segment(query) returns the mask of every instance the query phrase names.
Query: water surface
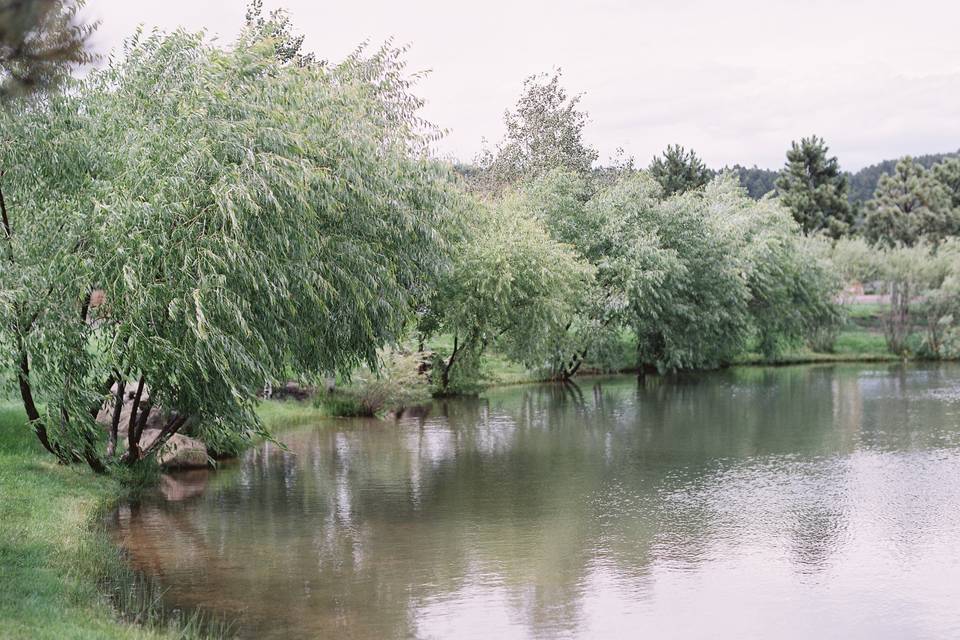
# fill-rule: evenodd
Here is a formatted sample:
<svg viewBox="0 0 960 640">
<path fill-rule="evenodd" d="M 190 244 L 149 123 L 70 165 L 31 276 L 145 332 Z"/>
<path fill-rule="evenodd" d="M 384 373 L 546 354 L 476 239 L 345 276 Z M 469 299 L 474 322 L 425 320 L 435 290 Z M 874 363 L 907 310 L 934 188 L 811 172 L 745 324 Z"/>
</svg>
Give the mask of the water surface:
<svg viewBox="0 0 960 640">
<path fill-rule="evenodd" d="M 557 385 L 519 387 L 492 392 L 482 399 L 437 402 L 427 414 L 394 421 L 335 420 L 284 434 L 287 450 L 265 444 L 218 474 L 202 472 L 165 478 L 158 495 L 121 507 L 114 518 L 116 535 L 137 568 L 161 580 L 167 607 L 204 609 L 236 619 L 241 638 L 960 638 L 960 367 L 863 365 L 738 370 L 669 379 L 583 379 L 576 388 Z"/>
</svg>

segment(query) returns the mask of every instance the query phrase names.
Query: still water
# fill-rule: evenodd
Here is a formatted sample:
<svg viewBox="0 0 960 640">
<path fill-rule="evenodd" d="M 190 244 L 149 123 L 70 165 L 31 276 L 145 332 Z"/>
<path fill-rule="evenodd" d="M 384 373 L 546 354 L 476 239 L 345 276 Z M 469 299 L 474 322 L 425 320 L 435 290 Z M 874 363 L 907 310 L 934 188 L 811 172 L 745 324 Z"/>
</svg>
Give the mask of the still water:
<svg viewBox="0 0 960 640">
<path fill-rule="evenodd" d="M 855 366 L 746 368 L 670 379 L 584 378 L 577 386 L 526 386 L 495 391 L 480 399 L 437 402 L 426 415 L 392 421 L 334 420 L 285 433 L 286 450 L 266 444 L 216 474 L 199 472 L 165 478 L 158 495 L 121 507 L 113 518 L 116 536 L 136 566 L 166 586 L 165 605 L 235 617 L 241 638 L 960 638 L 960 367 Z"/>
</svg>

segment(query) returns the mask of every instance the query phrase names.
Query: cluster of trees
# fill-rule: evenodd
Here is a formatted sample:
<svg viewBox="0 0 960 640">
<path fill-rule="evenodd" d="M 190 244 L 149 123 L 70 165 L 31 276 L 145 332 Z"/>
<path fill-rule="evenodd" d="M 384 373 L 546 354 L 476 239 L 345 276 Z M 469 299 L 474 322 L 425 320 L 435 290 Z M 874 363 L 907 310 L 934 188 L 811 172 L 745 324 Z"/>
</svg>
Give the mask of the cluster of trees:
<svg viewBox="0 0 960 640">
<path fill-rule="evenodd" d="M 827 257 L 834 272 L 847 281 L 871 282 L 890 297 L 883 319 L 883 329 L 888 348 L 895 354 L 914 354 L 928 358 L 957 358 L 960 353 L 960 238 L 949 238 L 938 244 L 922 243 L 910 246 L 871 246 L 862 238 L 844 238 L 823 249 L 823 255 Z"/>
<path fill-rule="evenodd" d="M 531 368 L 547 369 L 555 378 L 566 379 L 576 373 L 587 358 L 599 362 L 627 334 L 634 342 L 638 367 L 660 371 L 721 366 L 754 347 L 771 356 L 838 324 L 834 297 L 840 286 L 818 258 L 815 243 L 801 234 L 788 209 L 775 200 L 755 201 L 741 188 L 734 172 L 712 173 L 692 151 L 673 145 L 645 171 L 637 170 L 629 160 L 608 168 L 594 168 L 595 153 L 580 136 L 587 117 L 579 108 L 577 96 L 566 96 L 556 75 L 529 77 L 515 111 L 507 111 L 505 140 L 480 156 L 477 166 L 463 173 L 471 189 L 477 229 L 464 233 L 465 249 L 454 253 L 454 267 L 423 317 L 422 334 L 453 333 L 453 348 L 439 364 L 441 390 L 446 391 L 459 380 L 469 379 L 481 354 L 490 345 Z"/>
<path fill-rule="evenodd" d="M 849 174 L 850 186 L 850 199 L 853 204 L 863 204 L 872 198 L 879 182 L 881 177 L 885 175 L 892 175 L 899 160 L 895 159 L 889 159 L 863 168 Z M 960 157 L 960 152 L 953 153 L 927 154 L 914 157 L 913 160 L 924 168 L 929 169 L 934 165 L 952 158 Z"/>
<path fill-rule="evenodd" d="M 445 169 L 424 152 L 433 131 L 422 127 L 399 50 L 359 50 L 338 65 L 321 64 L 299 53 L 283 14 L 262 17 L 254 4 L 248 25 L 230 48 L 216 47 L 194 33 L 135 35 L 113 61 L 66 91 L 13 96 L 0 115 L 1 220 L 0 353 L 40 442 L 64 463 L 85 460 L 97 471 L 150 458 L 171 436 L 188 427 L 215 433 L 246 432 L 259 423 L 252 409 L 265 380 L 282 378 L 291 370 L 307 375 L 351 370 L 360 362 L 376 363 L 378 347 L 403 338 L 422 283 L 437 281 L 449 260 L 444 235 L 455 194 Z M 166 410 L 159 435 L 143 448 L 146 388 L 151 403 Z M 93 419 L 105 402 L 115 408 L 108 438 Z M 129 417 L 120 411 L 125 395 L 135 398 Z M 104 303 L 91 304 L 96 291 Z"/>
<path fill-rule="evenodd" d="M 838 325 L 839 244 L 824 244 L 823 233 L 840 238 L 854 228 L 843 176 L 819 139 L 796 144 L 777 185 L 782 197 L 756 200 L 740 185 L 738 169 L 713 173 L 692 151 L 672 146 L 645 171 L 628 159 L 597 169 L 597 153 L 582 138 L 587 115 L 556 75 L 529 77 L 515 109 L 506 112 L 506 137 L 471 167 L 450 167 L 428 153 L 438 129 L 423 121 L 401 49 L 360 49 L 336 65 L 306 53 L 285 12 L 267 14 L 253 1 L 242 33 L 230 47 L 215 46 L 194 33 L 136 34 L 108 65 L 58 93 L 53 82 L 29 84 L 17 61 L 3 67 L 22 90 L 8 92 L 0 120 L 0 259 L 0 350 L 37 437 L 62 462 L 85 461 L 99 471 L 148 459 L 174 434 L 189 428 L 210 439 L 257 429 L 254 400 L 264 381 L 288 376 L 347 375 L 361 364 L 375 371 L 386 346 L 448 339 L 426 366 L 437 391 L 448 394 L 476 386 L 481 359 L 488 349 L 561 380 L 575 375 L 586 361 L 601 362 L 627 338 L 634 345 L 637 367 L 659 371 L 722 366 L 750 349 L 772 356 L 784 348 L 829 337 Z M 936 190 L 915 207 L 899 197 L 893 177 L 870 210 L 879 226 L 882 214 L 916 236 L 915 246 L 942 245 L 950 230 L 938 207 L 949 199 L 928 183 L 957 184 L 952 166 L 922 174 L 905 170 L 908 188 Z M 74 5 L 54 2 L 47 23 L 82 42 L 86 27 L 73 25 Z M 151 404 L 165 409 L 158 437 L 141 441 Z M 94 419 L 104 405 L 113 410 L 107 435 Z M 58 69 L 83 61 L 83 54 L 69 48 Z M 903 225 L 890 208 L 896 206 L 923 223 Z"/>
</svg>

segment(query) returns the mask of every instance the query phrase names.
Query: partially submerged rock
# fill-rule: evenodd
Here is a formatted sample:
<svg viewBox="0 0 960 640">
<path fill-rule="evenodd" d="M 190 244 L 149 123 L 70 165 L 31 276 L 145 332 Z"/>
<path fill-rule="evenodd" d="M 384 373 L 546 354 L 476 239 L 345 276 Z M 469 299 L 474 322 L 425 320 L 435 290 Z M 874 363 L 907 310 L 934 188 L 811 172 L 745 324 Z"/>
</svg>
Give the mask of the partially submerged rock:
<svg viewBox="0 0 960 640">
<path fill-rule="evenodd" d="M 201 441 L 181 434 L 173 434 L 157 453 L 157 460 L 162 467 L 169 468 L 200 468 L 208 466 L 209 458 L 206 447 Z M 161 429 L 145 429 L 142 435 L 140 444 L 141 450 L 149 449 L 161 433 Z"/>
</svg>

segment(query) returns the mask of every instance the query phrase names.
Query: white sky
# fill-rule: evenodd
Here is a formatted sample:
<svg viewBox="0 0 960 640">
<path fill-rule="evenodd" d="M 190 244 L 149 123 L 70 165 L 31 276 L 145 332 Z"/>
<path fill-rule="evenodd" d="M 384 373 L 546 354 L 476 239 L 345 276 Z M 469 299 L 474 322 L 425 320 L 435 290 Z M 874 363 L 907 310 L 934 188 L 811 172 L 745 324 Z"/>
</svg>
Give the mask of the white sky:
<svg viewBox="0 0 960 640">
<path fill-rule="evenodd" d="M 568 91 L 585 93 L 582 103 L 592 118 L 585 136 L 606 161 L 621 146 L 643 166 L 670 142 L 694 148 L 713 167 L 736 163 L 779 168 L 790 140 L 814 133 L 824 136 L 845 169 L 856 169 L 880 160 L 904 155 L 958 150 L 960 142 L 960 1 L 954 0 L 574 0 L 489 0 L 468 2 L 448 0 L 356 0 L 340 2 L 301 0 L 265 0 L 265 8 L 288 7 L 298 30 L 306 35 L 305 47 L 327 60 L 337 61 L 365 39 L 377 44 L 392 36 L 398 44 L 410 44 L 409 69 L 432 71 L 416 91 L 429 101 L 424 116 L 450 132 L 437 148 L 443 154 L 471 160 L 481 147 L 481 139 L 500 140 L 503 110 L 515 103 L 526 75 L 562 67 Z M 246 0 L 88 0 L 87 13 L 104 21 L 94 43 L 103 51 L 116 47 L 142 22 L 146 27 L 204 29 L 226 42 L 232 41 L 244 18 Z"/>
</svg>

